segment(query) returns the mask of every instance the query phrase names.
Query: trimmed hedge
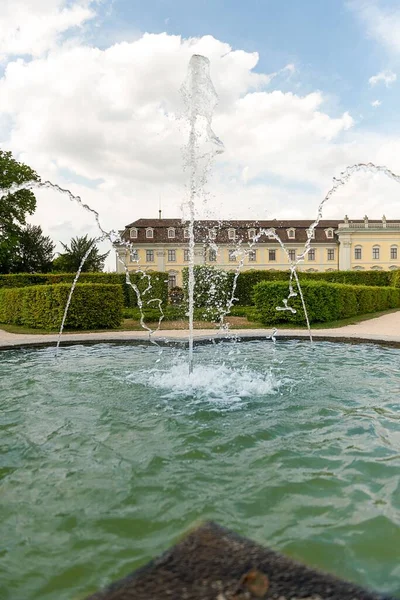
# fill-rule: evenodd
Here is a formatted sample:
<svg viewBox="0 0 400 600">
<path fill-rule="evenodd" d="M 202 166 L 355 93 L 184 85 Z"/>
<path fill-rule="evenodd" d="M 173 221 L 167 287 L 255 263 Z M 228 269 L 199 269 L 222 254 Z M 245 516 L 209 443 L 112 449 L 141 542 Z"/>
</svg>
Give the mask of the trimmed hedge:
<svg viewBox="0 0 400 600">
<path fill-rule="evenodd" d="M 327 322 L 354 316 L 400 307 L 400 288 L 329 283 L 321 281 L 303 281 L 301 284 L 310 323 Z M 283 282 L 259 282 L 254 289 L 254 297 L 256 310 L 263 324 L 288 323 L 305 325 L 305 317 L 299 294 L 289 300 L 289 305 L 296 310 L 295 314 L 289 311 L 276 310 L 278 306 L 283 306 L 283 301 L 288 295 L 288 285 Z"/>
<path fill-rule="evenodd" d="M 213 266 L 203 265 L 194 265 L 194 272 L 195 281 L 194 292 L 194 304 L 195 308 L 204 308 L 203 318 L 219 319 L 219 315 L 224 313 L 231 296 L 232 288 L 232 274 L 226 271 Z M 184 268 L 182 274 L 183 280 L 184 302 L 188 304 L 188 268 Z"/>
<path fill-rule="evenodd" d="M 14 288 L 0 288 L 0 322 L 26 326 L 27 327 L 49 329 L 59 329 L 71 287 L 71 285 L 62 283 L 53 285 L 43 285 Z M 68 328 L 89 330 L 93 329 L 118 327 L 122 321 L 123 296 L 121 284 L 77 284 L 74 291 L 68 313 L 65 327 Z"/>
<path fill-rule="evenodd" d="M 74 273 L 50 273 L 46 274 L 12 274 L 0 275 L 0 289 L 5 288 L 16 288 L 40 285 L 51 285 L 65 283 L 72 284 L 76 274 Z M 124 306 L 129 307 L 133 307 L 137 306 L 137 299 L 136 294 L 132 288 L 126 284 L 125 273 L 111 273 L 96 272 L 92 273 L 81 273 L 79 279 L 79 283 L 110 284 L 121 285 L 124 297 Z M 161 299 L 163 303 L 167 303 L 168 299 L 168 274 L 160 272 L 150 272 L 151 288 L 146 294 L 144 294 L 142 299 L 145 305 L 150 300 L 156 298 Z M 130 276 L 132 283 L 136 284 L 142 295 L 148 286 L 148 277 L 144 277 L 140 274 L 131 272 Z"/>
<path fill-rule="evenodd" d="M 387 286 L 400 287 L 400 271 L 343 271 L 321 272 L 310 273 L 298 271 L 299 280 L 302 282 L 307 280 L 312 281 L 323 281 L 333 283 L 386 287 Z M 253 289 L 256 284 L 262 281 L 282 281 L 289 282 L 290 271 L 252 270 L 242 272 L 239 274 L 235 291 L 235 296 L 239 305 L 244 306 L 249 306 L 254 304 L 253 293 Z"/>
</svg>

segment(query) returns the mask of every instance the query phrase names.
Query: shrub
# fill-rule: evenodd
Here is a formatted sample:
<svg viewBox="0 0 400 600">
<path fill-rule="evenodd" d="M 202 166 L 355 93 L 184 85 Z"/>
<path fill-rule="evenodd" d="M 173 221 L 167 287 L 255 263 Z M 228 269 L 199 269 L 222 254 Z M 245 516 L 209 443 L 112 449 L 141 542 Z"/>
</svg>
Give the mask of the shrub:
<svg viewBox="0 0 400 600">
<path fill-rule="evenodd" d="M 314 281 L 323 281 L 333 283 L 374 286 L 396 286 L 400 287 L 400 276 L 399 272 L 377 271 L 340 271 L 308 273 L 299 271 L 298 274 L 300 282 L 307 280 Z M 235 292 L 235 296 L 239 305 L 245 306 L 254 304 L 253 289 L 256 284 L 262 281 L 289 281 L 290 271 L 255 270 L 241 272 L 238 277 Z M 398 281 L 395 285 L 394 280 Z"/>
<path fill-rule="evenodd" d="M 400 289 L 388 287 L 366 286 L 355 286 L 317 281 L 305 281 L 301 284 L 310 323 L 327 322 L 386 309 L 400 307 Z M 282 322 L 297 324 L 305 324 L 305 317 L 299 294 L 289 300 L 289 305 L 297 312 L 293 313 L 288 310 L 277 310 L 277 307 L 283 307 L 283 301 L 288 295 L 288 285 L 283 282 L 261 282 L 255 286 L 254 295 L 256 310 L 259 314 L 262 323 L 269 325 Z"/>
<path fill-rule="evenodd" d="M 50 285 L 64 283 L 72 284 L 76 274 L 74 273 L 50 273 L 46 274 L 14 274 L 0 275 L 0 289 L 8 287 L 14 288 L 41 285 Z M 130 274 L 130 278 L 133 284 L 136 284 L 142 296 L 142 299 L 145 305 L 154 298 L 160 298 L 165 305 L 168 300 L 168 278 L 166 273 L 158 272 L 150 272 L 145 275 L 136 272 Z M 125 273 L 80 273 L 79 283 L 112 284 L 121 285 L 124 296 L 124 306 L 131 307 L 137 306 L 137 296 L 135 292 L 126 282 Z M 151 285 L 149 290 L 149 281 Z"/>
<path fill-rule="evenodd" d="M 54 285 L 42 285 L 19 288 L 6 288 L 0 289 L 0 322 L 21 325 L 34 328 L 53 329 L 59 329 L 71 286 L 67 284 L 58 284 Z M 65 328 L 82 329 L 114 328 L 120 325 L 122 318 L 123 297 L 121 285 L 103 284 L 77 284 L 69 308 Z"/>
<path fill-rule="evenodd" d="M 232 274 L 212 266 L 204 265 L 195 265 L 194 270 L 195 283 L 194 290 L 194 307 L 203 309 L 201 318 L 214 320 L 219 318 L 226 311 L 227 305 L 230 299 L 232 287 L 231 283 L 232 279 Z M 186 306 L 188 302 L 188 268 L 183 269 L 183 286 L 185 299 Z"/>
</svg>

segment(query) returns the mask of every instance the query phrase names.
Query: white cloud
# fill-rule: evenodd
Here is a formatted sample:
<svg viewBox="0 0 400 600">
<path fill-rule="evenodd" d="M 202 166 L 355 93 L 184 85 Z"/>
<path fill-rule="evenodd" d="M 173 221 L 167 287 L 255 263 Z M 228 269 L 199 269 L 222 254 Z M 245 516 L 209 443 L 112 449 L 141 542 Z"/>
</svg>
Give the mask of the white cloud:
<svg viewBox="0 0 400 600">
<path fill-rule="evenodd" d="M 400 54 L 400 7 L 383 7 L 378 0 L 354 0 L 349 3 L 350 8 L 356 13 L 365 25 L 369 36 L 377 41 L 388 49 L 391 53 Z"/>
<path fill-rule="evenodd" d="M 379 73 L 369 78 L 369 85 L 374 86 L 381 82 L 385 84 L 386 87 L 388 87 L 397 80 L 397 75 L 391 71 L 387 70 L 386 71 L 382 71 Z"/>
<path fill-rule="evenodd" d="M 92 8 L 99 0 L 74 0 L 70 2 L 66 0 L 1 0 L 0 5 L 0 60 L 4 61 L 7 57 L 22 55 L 40 56 L 50 49 L 55 47 L 60 35 L 73 28 L 80 27 L 96 15 Z"/>
<path fill-rule="evenodd" d="M 375 100 L 371 102 L 371 106 L 375 108 L 381 106 L 382 102 L 381 101 L 377 99 L 378 100 Z"/>
<path fill-rule="evenodd" d="M 259 55 L 238 50 L 210 36 L 186 40 L 178 36 L 145 34 L 136 41 L 118 43 L 104 50 L 83 45 L 62 45 L 28 62 L 21 59 L 10 61 L 0 84 L 0 133 L 3 137 L 3 145 L 37 170 L 42 176 L 70 188 L 100 213 L 103 227 L 118 229 L 137 218 L 157 216 L 159 194 L 165 217 L 178 217 L 185 192 L 181 150 L 184 143 L 184 128 L 179 118 L 182 106 L 178 90 L 185 77 L 188 61 L 193 53 L 205 54 L 211 61 L 211 75 L 220 97 L 213 128 L 225 144 L 226 152 L 217 159 L 209 187 L 210 193 L 207 206 L 200 205 L 200 213 L 241 218 L 310 217 L 315 215 L 318 203 L 330 186 L 332 176 L 351 163 L 370 160 L 386 163 L 394 170 L 400 170 L 400 143 L 395 139 L 359 134 L 349 113 L 331 116 L 324 107 L 324 94 L 318 91 L 302 96 L 268 88 L 272 74 L 255 73 Z M 365 177 L 348 186 L 327 209 L 326 216 L 362 216 L 367 208 L 378 217 L 384 208 L 389 219 L 392 205 L 398 210 L 397 191 L 389 193 L 390 187 L 377 178 Z M 47 191 L 38 193 L 38 210 L 34 218 L 54 239 L 66 241 L 73 235 L 96 232 L 91 216 L 65 199 Z"/>
</svg>

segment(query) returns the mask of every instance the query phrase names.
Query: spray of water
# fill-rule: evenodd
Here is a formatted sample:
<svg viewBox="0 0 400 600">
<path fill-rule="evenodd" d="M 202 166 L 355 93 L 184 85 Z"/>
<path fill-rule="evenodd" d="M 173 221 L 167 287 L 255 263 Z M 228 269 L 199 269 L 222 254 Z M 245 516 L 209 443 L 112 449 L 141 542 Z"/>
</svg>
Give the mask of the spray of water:
<svg viewBox="0 0 400 600">
<path fill-rule="evenodd" d="M 121 246 L 127 248 L 131 253 L 132 249 L 132 244 L 121 239 L 119 235 L 114 230 L 108 231 L 103 228 L 100 221 L 100 216 L 98 212 L 82 201 L 81 197 L 72 193 L 71 191 L 49 181 L 39 181 L 33 180 L 19 184 L 14 184 L 8 188 L 0 189 L 0 197 L 18 192 L 20 190 L 49 189 L 63 195 L 68 197 L 70 201 L 75 202 L 85 210 L 94 216 L 96 224 L 101 234 L 94 242 L 87 251 L 82 259 L 77 272 L 73 281 L 64 312 L 59 332 L 56 349 L 57 354 L 60 345 L 61 339 L 72 297 L 80 276 L 84 264 L 95 244 L 100 241 L 108 240 L 112 245 L 115 250 L 117 258 L 124 268 L 126 283 L 135 293 L 140 314 L 140 324 L 149 334 L 149 339 L 153 344 L 158 345 L 156 341 L 152 339 L 152 334 L 159 330 L 164 316 L 161 299 L 153 299 L 146 302 L 151 303 L 155 303 L 159 306 L 160 315 L 156 329 L 154 331 L 146 325 L 144 313 L 144 303 L 142 297 L 149 293 L 152 287 L 150 275 L 144 271 L 138 268 L 137 272 L 141 277 L 141 279 L 147 279 L 147 286 L 141 293 L 136 283 L 131 280 L 130 273 L 125 261 L 122 259 L 118 250 Z"/>
<path fill-rule="evenodd" d="M 184 101 L 189 128 L 189 139 L 184 151 L 184 164 L 189 172 L 189 191 L 187 205 L 189 216 L 189 260 L 188 277 L 189 353 L 189 373 L 193 372 L 193 344 L 194 322 L 194 262 L 195 234 L 194 230 L 196 199 L 202 195 L 209 166 L 214 155 L 223 151 L 223 145 L 212 129 L 212 121 L 214 110 L 218 100 L 210 75 L 210 62 L 206 57 L 199 55 L 193 55 L 190 60 L 187 77 L 181 88 L 181 93 Z"/>
</svg>

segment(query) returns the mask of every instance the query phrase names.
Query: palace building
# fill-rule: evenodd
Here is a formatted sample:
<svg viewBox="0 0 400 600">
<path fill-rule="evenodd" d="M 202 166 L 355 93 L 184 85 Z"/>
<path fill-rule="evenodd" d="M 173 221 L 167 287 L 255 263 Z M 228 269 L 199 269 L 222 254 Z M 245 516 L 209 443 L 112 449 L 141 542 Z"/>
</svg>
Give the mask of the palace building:
<svg viewBox="0 0 400 600">
<path fill-rule="evenodd" d="M 200 220 L 195 223 L 195 264 L 206 264 L 230 271 L 235 271 L 239 263 L 243 259 L 243 270 L 255 269 L 288 270 L 291 262 L 304 250 L 312 220 L 288 220 L 252 221 L 248 220 L 224 221 Z M 361 220 L 350 220 L 347 216 L 342 220 L 321 220 L 313 232 L 310 249 L 303 262 L 298 265 L 298 270 L 311 272 L 342 270 L 392 270 L 400 268 L 400 221 L 387 220 L 383 215 L 381 220 L 370 219 L 366 216 Z M 130 244 L 129 248 L 122 245 L 117 248 L 118 254 L 130 270 L 162 271 L 168 273 L 169 286 L 182 285 L 182 270 L 188 266 L 189 256 L 188 244 L 189 240 L 188 224 L 179 219 L 163 219 L 139 219 L 128 225 L 120 233 L 122 239 Z M 289 258 L 275 238 L 264 233 L 254 242 L 261 230 L 274 230 L 288 250 Z M 123 272 L 124 266 L 117 259 L 117 272 Z"/>
</svg>

